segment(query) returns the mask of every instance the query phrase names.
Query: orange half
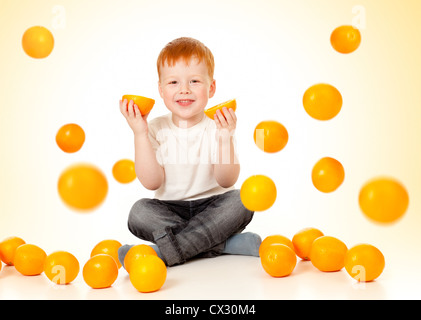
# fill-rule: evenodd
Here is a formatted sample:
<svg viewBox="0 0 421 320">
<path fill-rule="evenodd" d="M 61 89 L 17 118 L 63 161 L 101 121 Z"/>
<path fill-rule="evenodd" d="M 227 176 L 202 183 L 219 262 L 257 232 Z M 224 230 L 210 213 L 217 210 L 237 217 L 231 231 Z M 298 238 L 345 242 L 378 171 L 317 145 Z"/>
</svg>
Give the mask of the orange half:
<svg viewBox="0 0 421 320">
<path fill-rule="evenodd" d="M 207 109 L 204 111 L 205 115 L 209 117 L 210 119 L 214 120 L 214 115 L 215 115 L 217 110 L 222 110 L 223 107 L 225 107 L 228 109 L 232 108 L 235 112 L 236 110 L 236 100 L 234 99 L 224 102 L 219 104 L 213 107 L 211 107 Z"/>
<path fill-rule="evenodd" d="M 131 99 L 139 108 L 140 111 L 142 115 L 145 115 L 149 113 L 153 107 L 155 103 L 155 100 L 153 99 L 141 96 L 133 95 L 123 95 L 122 100 L 127 99 L 128 103 L 129 103 Z"/>
</svg>

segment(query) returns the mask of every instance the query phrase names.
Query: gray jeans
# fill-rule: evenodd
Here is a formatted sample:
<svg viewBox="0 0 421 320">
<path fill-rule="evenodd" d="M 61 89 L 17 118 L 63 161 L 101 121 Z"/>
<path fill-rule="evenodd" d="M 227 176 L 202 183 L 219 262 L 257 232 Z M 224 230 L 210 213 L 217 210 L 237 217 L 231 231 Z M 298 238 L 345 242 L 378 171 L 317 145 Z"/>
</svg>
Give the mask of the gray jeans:
<svg viewBox="0 0 421 320">
<path fill-rule="evenodd" d="M 221 255 L 224 249 L 226 240 L 235 233 L 240 233 L 251 222 L 254 212 L 247 210 L 241 202 L 239 190 L 231 190 L 226 193 L 192 201 L 164 201 L 156 199 L 141 199 L 134 204 L 130 212 L 128 220 L 128 228 L 138 238 L 155 243 L 158 247 L 168 266 L 181 264 L 193 257 L 211 257 Z"/>
</svg>

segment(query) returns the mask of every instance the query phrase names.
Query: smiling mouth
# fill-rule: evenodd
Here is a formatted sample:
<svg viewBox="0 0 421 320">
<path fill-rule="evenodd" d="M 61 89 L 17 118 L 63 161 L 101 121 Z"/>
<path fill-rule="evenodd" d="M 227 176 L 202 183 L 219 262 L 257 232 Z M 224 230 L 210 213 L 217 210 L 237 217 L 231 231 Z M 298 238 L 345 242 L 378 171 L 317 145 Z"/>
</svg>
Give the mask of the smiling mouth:
<svg viewBox="0 0 421 320">
<path fill-rule="evenodd" d="M 183 106 L 187 106 L 191 105 L 194 101 L 195 100 L 187 99 L 183 99 L 175 101 L 180 105 Z"/>
</svg>

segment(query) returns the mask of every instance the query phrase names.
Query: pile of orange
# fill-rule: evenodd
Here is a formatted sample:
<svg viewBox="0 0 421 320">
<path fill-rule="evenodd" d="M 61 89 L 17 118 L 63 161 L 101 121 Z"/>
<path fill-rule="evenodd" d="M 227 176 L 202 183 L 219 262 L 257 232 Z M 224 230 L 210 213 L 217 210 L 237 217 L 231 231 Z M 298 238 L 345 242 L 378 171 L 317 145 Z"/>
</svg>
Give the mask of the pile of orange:
<svg viewBox="0 0 421 320">
<path fill-rule="evenodd" d="M 0 271 L 2 268 L 2 262 L 9 266 L 14 266 L 17 271 L 25 276 L 35 276 L 44 273 L 47 278 L 54 283 L 60 285 L 68 284 L 74 281 L 78 275 L 80 270 L 80 266 L 76 257 L 71 253 L 64 251 L 57 251 L 47 255 L 44 250 L 37 246 L 32 244 L 26 244 L 24 240 L 18 237 L 9 237 L 0 242 Z M 167 272 L 165 264 L 151 247 L 146 245 L 138 245 L 131 248 L 126 256 L 124 263 L 126 269 L 130 275 L 130 281 L 137 290 L 141 292 L 153 292 L 159 290 L 165 283 Z M 119 261 L 118 256 L 118 250 L 121 246 L 121 243 L 115 240 L 104 240 L 95 245 L 92 250 L 90 259 L 85 263 L 82 271 L 84 280 L 86 284 L 95 289 L 106 288 L 112 286 L 118 277 L 118 272 L 122 265 Z"/>
<path fill-rule="evenodd" d="M 315 228 L 305 228 L 296 233 L 290 241 L 286 236 L 278 235 L 273 235 L 266 238 L 262 241 L 259 251 L 262 266 L 265 271 L 273 277 L 284 277 L 290 275 L 293 271 L 297 263 L 296 255 L 304 260 L 310 261 L 319 270 L 325 272 L 333 272 L 340 271 L 344 266 L 349 275 L 358 281 L 365 282 L 373 281 L 380 276 L 383 271 L 385 264 L 385 260 L 383 255 L 380 250 L 373 246 L 368 244 L 363 244 L 357 245 L 348 250 L 347 246 L 340 240 L 331 236 L 326 236 L 319 230 Z"/>
<path fill-rule="evenodd" d="M 157 291 L 164 285 L 166 278 L 167 272 L 165 264 L 157 255 L 155 251 L 150 246 L 144 245 L 136 245 L 129 250 L 125 257 L 124 264 L 125 269 L 129 272 L 131 284 L 139 291 L 144 293 Z M 115 240 L 104 240 L 97 244 L 93 249 L 91 253 L 91 257 L 86 263 L 83 269 L 83 278 L 88 285 L 96 289 L 110 287 L 116 280 L 118 276 L 118 271 L 122 266 L 118 258 L 118 250 L 121 246 L 121 243 Z"/>
<path fill-rule="evenodd" d="M 25 276 L 34 276 L 42 274 L 44 272 L 48 279 L 57 284 L 67 284 L 73 281 L 77 276 L 79 272 L 79 262 L 72 254 L 64 251 L 57 251 L 47 255 L 43 249 L 33 244 L 26 244 L 24 240 L 18 237 L 14 236 L 13 237 L 9 237 L 0 242 L 0 258 L 6 265 L 13 266 L 20 273 Z"/>
</svg>

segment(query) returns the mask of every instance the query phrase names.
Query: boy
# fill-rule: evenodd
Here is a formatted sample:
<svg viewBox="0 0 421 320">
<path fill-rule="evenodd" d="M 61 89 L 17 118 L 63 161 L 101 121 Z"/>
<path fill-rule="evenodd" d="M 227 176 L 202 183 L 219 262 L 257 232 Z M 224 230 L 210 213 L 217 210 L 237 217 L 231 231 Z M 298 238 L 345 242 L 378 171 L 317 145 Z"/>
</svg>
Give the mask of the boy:
<svg viewBox="0 0 421 320">
<path fill-rule="evenodd" d="M 131 101 L 120 101 L 120 109 L 134 133 L 135 143 L 135 169 L 137 177 L 144 187 L 155 192 L 155 199 L 141 199 L 134 204 L 129 214 L 128 225 L 130 231 L 139 238 L 157 244 L 152 246 L 168 266 L 179 265 L 194 257 L 211 257 L 223 254 L 237 254 L 258 256 L 258 251 L 261 240 L 257 234 L 251 233 L 239 234 L 252 219 L 253 213 L 245 208 L 241 201 L 239 191 L 234 189 L 234 185 L 238 178 L 240 168 L 234 148 L 234 135 L 237 119 L 233 110 L 224 108 L 222 114 L 219 110 L 212 121 L 203 113 L 209 99 L 213 97 L 217 86 L 213 78 L 214 66 L 214 59 L 210 50 L 198 40 L 183 37 L 168 43 L 160 53 L 157 63 L 159 79 L 158 86 L 160 95 L 170 113 L 147 122 L 148 115 L 142 116 L 137 106 Z M 123 263 L 125 255 L 131 246 L 125 245 L 119 249 L 119 259 Z"/>
</svg>

